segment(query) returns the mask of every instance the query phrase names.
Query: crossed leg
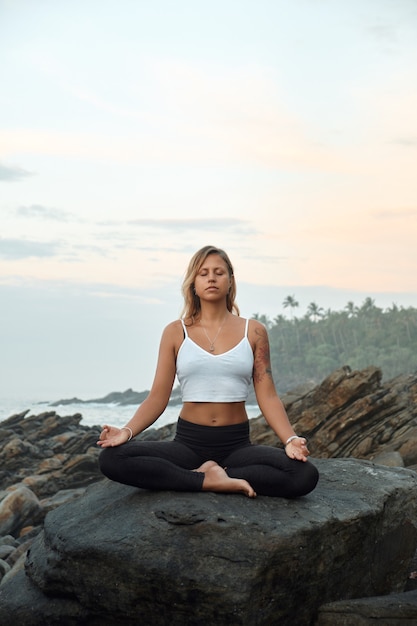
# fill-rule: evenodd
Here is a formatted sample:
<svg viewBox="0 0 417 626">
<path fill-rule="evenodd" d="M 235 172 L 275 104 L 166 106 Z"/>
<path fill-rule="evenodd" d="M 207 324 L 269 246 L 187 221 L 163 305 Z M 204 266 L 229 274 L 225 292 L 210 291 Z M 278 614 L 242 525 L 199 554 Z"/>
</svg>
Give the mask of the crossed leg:
<svg viewBox="0 0 417 626">
<path fill-rule="evenodd" d="M 224 460 L 227 473 L 231 478 L 241 478 L 247 481 L 259 495 L 292 498 L 306 495 L 314 489 L 318 481 L 319 476 L 316 467 L 308 461 L 304 462 L 289 458 L 282 449 L 264 445 L 251 445 L 236 450 L 228 455 Z"/>
<path fill-rule="evenodd" d="M 146 489 L 160 490 L 230 492 L 243 493 L 249 497 L 255 497 L 255 493 L 248 481 L 243 478 L 229 476 L 222 467 L 212 460 L 202 461 L 201 457 L 182 443 L 174 441 L 167 442 L 139 441 L 133 441 L 116 447 L 103 449 L 99 458 L 100 469 L 104 475 L 114 481 Z"/>
</svg>

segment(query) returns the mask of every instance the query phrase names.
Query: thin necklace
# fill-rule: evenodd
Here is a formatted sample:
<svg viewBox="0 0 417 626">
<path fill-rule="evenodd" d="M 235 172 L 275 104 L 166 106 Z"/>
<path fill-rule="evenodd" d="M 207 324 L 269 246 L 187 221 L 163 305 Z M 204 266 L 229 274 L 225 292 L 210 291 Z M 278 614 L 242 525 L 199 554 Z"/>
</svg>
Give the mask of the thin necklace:
<svg viewBox="0 0 417 626">
<path fill-rule="evenodd" d="M 201 327 L 202 327 L 205 334 L 209 342 L 209 350 L 212 354 L 215 350 L 215 342 L 225 322 L 227 316 L 227 312 L 213 340 L 211 340 L 204 326 L 200 320 Z"/>
</svg>

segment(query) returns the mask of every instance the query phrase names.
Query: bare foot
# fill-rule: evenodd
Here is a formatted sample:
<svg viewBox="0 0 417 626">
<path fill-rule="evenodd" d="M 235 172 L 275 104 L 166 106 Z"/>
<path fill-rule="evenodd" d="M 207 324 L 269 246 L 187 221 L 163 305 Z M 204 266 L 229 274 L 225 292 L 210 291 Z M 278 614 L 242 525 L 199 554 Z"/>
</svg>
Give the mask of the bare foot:
<svg viewBox="0 0 417 626">
<path fill-rule="evenodd" d="M 229 477 L 223 468 L 216 464 L 206 467 L 202 488 L 203 491 L 224 492 L 241 492 L 250 497 L 256 497 L 256 494 L 254 490 L 246 480 Z"/>
<path fill-rule="evenodd" d="M 192 471 L 205 473 L 206 471 L 212 467 L 218 466 L 218 465 L 215 461 L 209 460 L 205 462 L 200 466 Z"/>
</svg>

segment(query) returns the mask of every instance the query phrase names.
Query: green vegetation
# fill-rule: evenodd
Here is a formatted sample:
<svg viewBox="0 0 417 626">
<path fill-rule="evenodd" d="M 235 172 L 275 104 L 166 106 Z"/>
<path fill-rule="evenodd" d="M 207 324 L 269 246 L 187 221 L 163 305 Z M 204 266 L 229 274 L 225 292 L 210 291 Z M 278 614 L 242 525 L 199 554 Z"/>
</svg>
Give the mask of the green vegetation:
<svg viewBox="0 0 417 626">
<path fill-rule="evenodd" d="M 283 307 L 290 310 L 290 319 L 280 314 L 272 320 L 263 315 L 255 314 L 252 318 L 259 319 L 268 329 L 270 338 L 272 367 L 277 387 L 280 393 L 293 389 L 299 385 L 307 382 L 320 383 L 326 376 L 339 367 L 347 365 L 354 369 L 362 369 L 371 365 L 380 367 L 386 381 L 400 374 L 411 373 L 417 371 L 417 309 L 399 307 L 395 304 L 384 310 L 376 306 L 371 298 L 367 297 L 361 306 L 356 307 L 353 302 L 348 302 L 343 311 L 326 311 L 314 302 L 310 304 L 304 317 L 298 319 L 295 314 L 298 303 L 294 296 L 288 296 L 283 303 Z"/>
</svg>

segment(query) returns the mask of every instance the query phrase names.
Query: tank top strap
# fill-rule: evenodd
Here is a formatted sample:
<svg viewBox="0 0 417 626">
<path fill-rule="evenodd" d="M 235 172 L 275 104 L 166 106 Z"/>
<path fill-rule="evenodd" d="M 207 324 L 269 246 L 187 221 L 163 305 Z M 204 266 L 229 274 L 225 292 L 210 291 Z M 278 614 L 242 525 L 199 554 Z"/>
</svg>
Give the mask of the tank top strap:
<svg viewBox="0 0 417 626">
<path fill-rule="evenodd" d="M 245 336 L 247 339 L 248 335 L 248 332 L 249 318 L 246 319 L 245 332 Z"/>
<path fill-rule="evenodd" d="M 186 326 L 183 319 L 179 320 L 181 321 L 183 327 L 184 335 L 187 339 L 188 335 L 187 331 Z"/>
</svg>

